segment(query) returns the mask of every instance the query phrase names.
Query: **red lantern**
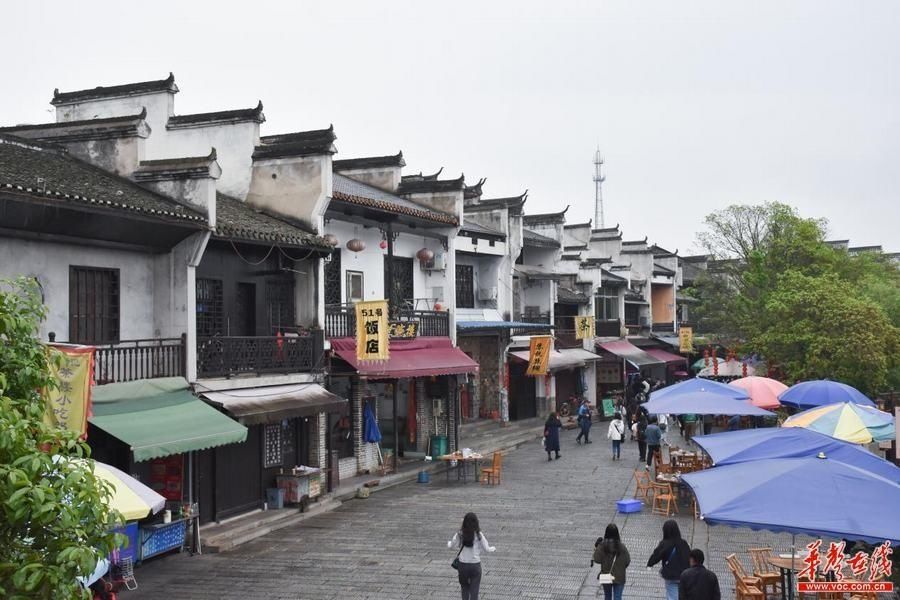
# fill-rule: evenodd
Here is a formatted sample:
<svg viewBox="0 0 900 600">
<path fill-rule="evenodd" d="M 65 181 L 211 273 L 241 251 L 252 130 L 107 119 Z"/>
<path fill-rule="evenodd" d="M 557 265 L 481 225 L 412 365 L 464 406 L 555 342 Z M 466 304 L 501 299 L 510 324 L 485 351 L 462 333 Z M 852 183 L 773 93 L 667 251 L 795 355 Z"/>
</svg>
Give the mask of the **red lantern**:
<svg viewBox="0 0 900 600">
<path fill-rule="evenodd" d="M 327 243 L 333 247 L 335 247 L 339 244 L 339 240 L 334 234 L 328 233 L 323 236 L 323 238 Z"/>
<path fill-rule="evenodd" d="M 365 249 L 366 245 L 363 241 L 357 238 L 354 238 L 347 242 L 346 246 L 349 251 L 355 252 L 359 252 Z"/>
<path fill-rule="evenodd" d="M 747 378 L 748 374 L 748 366 L 746 361 L 745 360 L 742 364 L 742 376 Z"/>
<path fill-rule="evenodd" d="M 387 248 L 387 241 L 383 239 L 382 239 L 379 244 L 379 247 L 383 250 Z"/>
<path fill-rule="evenodd" d="M 434 310 L 437 311 L 441 311 L 443 308 L 441 303 L 437 302 L 435 302 L 434 306 Z"/>
<path fill-rule="evenodd" d="M 704 366 L 707 367 L 709 366 L 710 356 L 709 350 L 705 349 L 703 352 Z"/>
<path fill-rule="evenodd" d="M 434 257 L 434 252 L 427 248 L 423 247 L 416 253 L 416 257 L 418 258 L 420 262 L 425 263 L 431 261 Z"/>
</svg>

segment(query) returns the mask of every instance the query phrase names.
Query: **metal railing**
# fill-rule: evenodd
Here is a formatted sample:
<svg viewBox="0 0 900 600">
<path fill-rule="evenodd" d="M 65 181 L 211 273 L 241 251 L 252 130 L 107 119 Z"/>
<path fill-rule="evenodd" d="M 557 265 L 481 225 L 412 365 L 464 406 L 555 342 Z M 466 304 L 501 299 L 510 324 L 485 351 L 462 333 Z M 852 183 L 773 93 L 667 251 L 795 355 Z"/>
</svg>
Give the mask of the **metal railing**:
<svg viewBox="0 0 900 600">
<path fill-rule="evenodd" d="M 141 379 L 186 376 L 186 335 L 176 338 L 124 340 L 117 343 L 96 346 L 94 369 L 94 380 L 96 384 L 119 383 Z"/>
<path fill-rule="evenodd" d="M 418 336 L 449 336 L 449 313 L 445 311 L 406 309 L 400 309 L 396 314 L 391 316 L 391 320 L 403 322 L 419 322 Z M 356 330 L 355 309 L 353 305 L 342 304 L 340 305 L 327 305 L 325 311 L 325 337 L 330 338 L 356 337 Z"/>
<path fill-rule="evenodd" d="M 229 377 L 240 374 L 249 374 L 280 373 L 285 374 L 317 371 L 322 368 L 324 351 L 324 336 L 322 330 L 312 330 L 308 335 L 302 336 L 293 335 L 260 337 L 254 336 L 220 336 L 199 338 L 197 344 L 197 365 L 198 377 Z"/>
</svg>

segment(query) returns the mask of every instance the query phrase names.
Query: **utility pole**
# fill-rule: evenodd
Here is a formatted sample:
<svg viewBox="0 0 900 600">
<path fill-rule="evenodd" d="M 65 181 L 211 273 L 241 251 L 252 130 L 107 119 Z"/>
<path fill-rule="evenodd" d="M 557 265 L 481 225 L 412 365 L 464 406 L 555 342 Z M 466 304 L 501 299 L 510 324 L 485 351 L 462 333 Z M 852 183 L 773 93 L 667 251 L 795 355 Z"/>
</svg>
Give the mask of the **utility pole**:
<svg viewBox="0 0 900 600">
<path fill-rule="evenodd" d="M 599 148 L 595 151 L 594 164 L 594 175 L 593 179 L 595 183 L 595 205 L 594 228 L 605 228 L 605 220 L 602 193 L 602 183 L 606 180 L 602 173 L 602 168 L 604 161 Z"/>
</svg>

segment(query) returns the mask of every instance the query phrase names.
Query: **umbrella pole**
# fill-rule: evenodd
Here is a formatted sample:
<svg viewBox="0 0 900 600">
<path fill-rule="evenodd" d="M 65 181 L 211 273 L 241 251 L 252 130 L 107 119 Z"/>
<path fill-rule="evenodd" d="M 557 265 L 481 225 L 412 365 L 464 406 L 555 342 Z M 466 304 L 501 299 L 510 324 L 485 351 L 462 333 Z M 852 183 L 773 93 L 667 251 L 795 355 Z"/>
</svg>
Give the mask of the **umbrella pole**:
<svg viewBox="0 0 900 600">
<path fill-rule="evenodd" d="M 789 593 L 789 599 L 792 600 L 794 599 L 794 588 L 793 581 L 795 564 L 796 546 L 795 542 L 796 534 L 792 532 L 791 557 L 791 567 L 790 576 L 788 577 Z"/>
</svg>

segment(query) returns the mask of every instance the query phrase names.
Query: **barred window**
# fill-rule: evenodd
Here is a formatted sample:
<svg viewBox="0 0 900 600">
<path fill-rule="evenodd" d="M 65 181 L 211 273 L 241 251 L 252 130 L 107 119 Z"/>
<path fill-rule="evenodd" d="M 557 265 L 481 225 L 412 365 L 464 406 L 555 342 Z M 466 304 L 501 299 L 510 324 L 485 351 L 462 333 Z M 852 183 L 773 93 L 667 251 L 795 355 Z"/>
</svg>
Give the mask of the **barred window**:
<svg viewBox="0 0 900 600">
<path fill-rule="evenodd" d="M 196 322 L 198 337 L 210 337 L 224 332 L 223 287 L 221 280 L 214 279 L 196 278 L 196 311 L 197 315 Z"/>
<path fill-rule="evenodd" d="M 69 338 L 71 342 L 93 344 L 118 342 L 120 334 L 120 278 L 118 269 L 98 268 L 75 266 L 70 266 L 69 287 Z"/>
</svg>

